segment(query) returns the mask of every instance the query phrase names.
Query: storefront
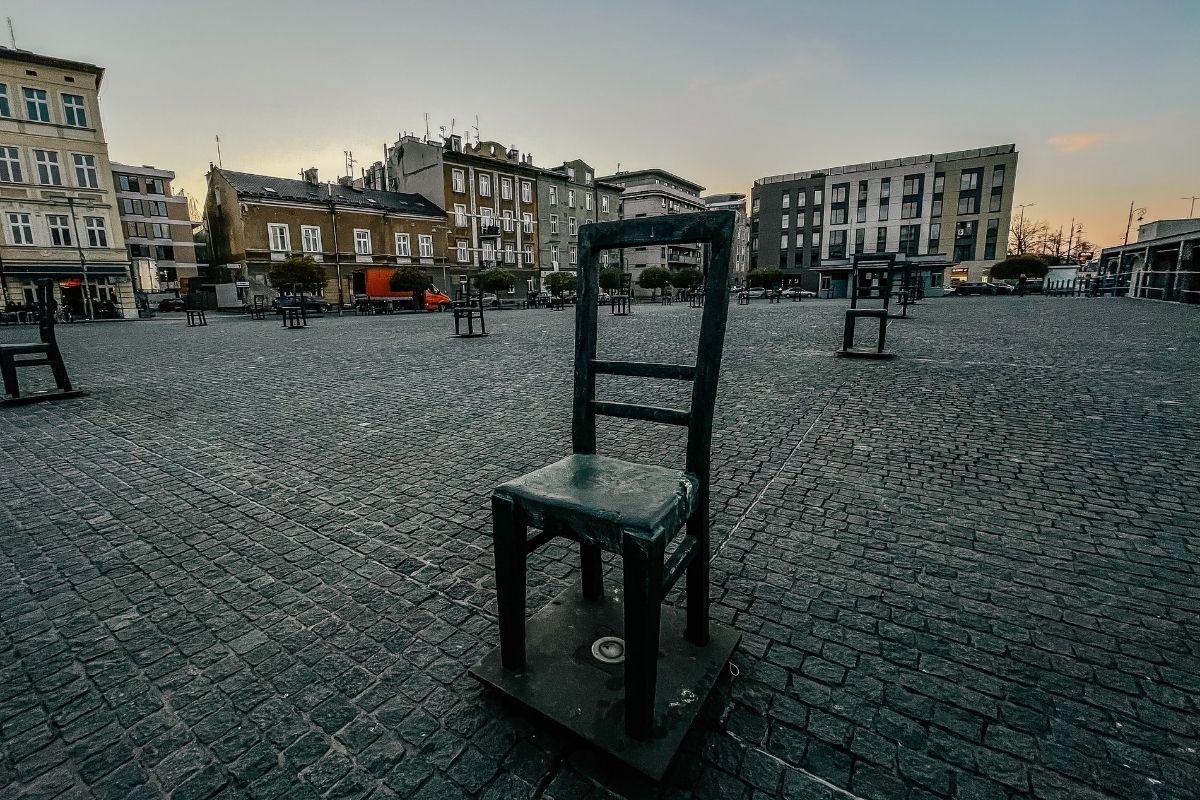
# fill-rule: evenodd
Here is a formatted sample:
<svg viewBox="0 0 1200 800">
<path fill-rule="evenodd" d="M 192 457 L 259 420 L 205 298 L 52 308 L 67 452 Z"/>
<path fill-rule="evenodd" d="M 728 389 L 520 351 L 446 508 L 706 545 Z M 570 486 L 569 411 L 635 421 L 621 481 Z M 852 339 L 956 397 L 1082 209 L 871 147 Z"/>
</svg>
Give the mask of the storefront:
<svg viewBox="0 0 1200 800">
<path fill-rule="evenodd" d="M 95 319 L 137 318 L 134 296 L 127 265 L 108 263 L 88 264 L 86 278 L 78 263 L 71 265 L 6 263 L 3 267 L 3 304 L 9 308 L 33 305 L 36 301 L 36 279 L 50 276 L 54 281 L 54 300 L 74 317 L 82 319 L 90 316 Z"/>
</svg>

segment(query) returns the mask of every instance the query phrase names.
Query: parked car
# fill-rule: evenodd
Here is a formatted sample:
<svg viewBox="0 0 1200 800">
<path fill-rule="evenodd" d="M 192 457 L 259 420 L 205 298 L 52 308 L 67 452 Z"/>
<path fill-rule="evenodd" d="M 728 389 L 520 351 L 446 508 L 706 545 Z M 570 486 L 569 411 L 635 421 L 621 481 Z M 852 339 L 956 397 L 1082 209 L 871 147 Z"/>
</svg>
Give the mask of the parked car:
<svg viewBox="0 0 1200 800">
<path fill-rule="evenodd" d="M 159 301 L 158 308 L 158 312 L 174 312 L 185 311 L 187 308 L 186 301 L 178 298 L 169 298 Z"/>
<path fill-rule="evenodd" d="M 1016 290 L 1013 285 L 1003 282 L 993 282 L 990 284 L 993 288 L 996 295 L 1008 295 L 1015 294 Z"/>
<path fill-rule="evenodd" d="M 746 290 L 746 294 L 752 299 L 760 299 L 766 297 L 769 291 L 768 289 L 760 287 L 757 287 Z"/>
<path fill-rule="evenodd" d="M 803 299 L 816 298 L 816 293 L 810 290 L 803 289 L 796 286 L 785 288 L 781 293 L 781 297 L 789 299 L 794 298 L 798 296 Z"/>
<path fill-rule="evenodd" d="M 324 313 L 331 310 L 332 305 L 322 298 L 318 297 L 304 296 L 304 308 L 306 312 Z M 295 307 L 300 307 L 300 298 L 297 296 L 277 296 L 272 302 L 272 306 L 276 314 L 282 314 L 284 308 Z"/>
<path fill-rule="evenodd" d="M 991 284 L 983 282 L 962 282 L 955 285 L 953 293 L 959 296 L 978 295 L 996 295 L 996 288 Z"/>
</svg>

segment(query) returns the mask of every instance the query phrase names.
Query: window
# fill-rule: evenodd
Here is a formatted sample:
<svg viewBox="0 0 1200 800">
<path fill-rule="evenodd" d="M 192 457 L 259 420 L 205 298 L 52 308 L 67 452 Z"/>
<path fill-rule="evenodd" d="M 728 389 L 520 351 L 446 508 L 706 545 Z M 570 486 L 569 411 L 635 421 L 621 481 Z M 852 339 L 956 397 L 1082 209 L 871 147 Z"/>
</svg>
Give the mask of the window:
<svg viewBox="0 0 1200 800">
<path fill-rule="evenodd" d="M 108 246 L 105 219 L 101 217 L 84 217 L 89 247 L 100 248 Z"/>
<path fill-rule="evenodd" d="M 575 207 L 575 191 L 572 189 L 568 189 L 568 205 L 571 209 Z"/>
<path fill-rule="evenodd" d="M 593 173 L 589 171 L 585 171 L 585 185 L 591 185 L 593 181 Z"/>
<path fill-rule="evenodd" d="M 1005 176 L 1005 165 L 997 165 L 993 168 L 992 177 L 992 188 L 998 188 L 1003 187 Z"/>
<path fill-rule="evenodd" d="M 798 232 L 795 236 L 795 247 L 798 249 L 803 248 L 805 236 L 803 232 Z"/>
<path fill-rule="evenodd" d="M 303 225 L 301 227 L 303 252 L 308 253 L 320 253 L 322 250 L 321 231 L 319 227 Z"/>
<path fill-rule="evenodd" d="M 841 185 L 834 186 L 831 193 L 831 203 L 843 203 L 847 201 L 848 185 L 846 184 L 839 184 Z"/>
<path fill-rule="evenodd" d="M 456 240 L 456 258 L 459 263 L 467 263 L 469 258 L 469 241 L 462 239 Z"/>
<path fill-rule="evenodd" d="M 817 227 L 821 226 L 822 224 L 823 213 L 821 209 L 815 209 L 812 213 L 812 226 Z"/>
<path fill-rule="evenodd" d="M 50 123 L 49 105 L 47 98 L 47 92 L 43 90 L 30 88 L 23 88 L 23 95 L 25 100 L 27 120 Z"/>
<path fill-rule="evenodd" d="M 945 177 L 944 173 L 936 173 L 934 180 L 933 191 L 935 194 L 942 193 L 944 190 Z"/>
<path fill-rule="evenodd" d="M 988 219 L 985 240 L 984 259 L 995 259 L 997 244 L 999 219 Z"/>
<path fill-rule="evenodd" d="M 782 196 L 782 209 L 788 209 L 790 206 L 790 192 L 785 192 Z"/>
<path fill-rule="evenodd" d="M 534 257 L 533 250 L 532 246 L 527 245 L 524 249 L 524 265 L 532 265 L 534 262 Z"/>
<path fill-rule="evenodd" d="M 513 212 L 510 210 L 503 210 L 501 214 L 503 222 L 503 230 L 510 233 L 513 229 Z"/>
<path fill-rule="evenodd" d="M 527 212 L 522 214 L 522 227 L 523 233 L 530 234 L 533 232 L 532 214 Z"/>
<path fill-rule="evenodd" d="M 829 243 L 829 257 L 832 259 L 840 259 L 846 257 L 846 230 L 835 230 L 830 232 Z"/>
<path fill-rule="evenodd" d="M 505 177 L 501 179 L 501 198 L 505 200 L 512 200 L 512 182 L 511 178 Z"/>
<path fill-rule="evenodd" d="M 145 206 L 147 210 L 147 214 L 155 216 L 167 216 L 167 209 L 165 201 L 146 201 Z"/>
<path fill-rule="evenodd" d="M 910 176 L 905 177 L 903 181 L 902 191 L 903 195 L 912 195 L 920 193 L 921 190 L 920 186 L 921 180 L 921 176 Z"/>
<path fill-rule="evenodd" d="M 902 219 L 912 219 L 920 217 L 920 200 L 907 200 L 902 203 Z"/>
<path fill-rule="evenodd" d="M 15 245 L 34 245 L 31 221 L 31 215 L 27 213 L 9 213 L 8 216 L 11 243 Z"/>
<path fill-rule="evenodd" d="M 557 206 L 557 187 L 549 186 L 548 193 L 549 205 L 553 206 Z"/>
<path fill-rule="evenodd" d="M 857 199 L 859 203 L 865 203 L 868 198 L 868 180 L 860 180 L 858 184 L 858 192 Z"/>
<path fill-rule="evenodd" d="M 812 240 L 811 242 L 814 247 L 819 247 L 821 243 L 821 231 L 812 231 Z"/>
<path fill-rule="evenodd" d="M 957 222 L 955 233 L 954 260 L 959 261 L 969 261 L 975 259 L 975 252 L 978 222 L 974 220 Z"/>
<path fill-rule="evenodd" d="M 558 269 L 559 253 L 559 245 L 552 245 L 551 250 L 551 255 L 554 269 Z"/>
<path fill-rule="evenodd" d="M 973 191 L 979 188 L 979 170 L 973 170 L 971 171 L 965 171 L 961 174 L 960 183 L 960 191 Z"/>
<path fill-rule="evenodd" d="M 39 183 L 43 185 L 50 185 L 61 186 L 62 182 L 57 151 L 34 150 Z"/>
<path fill-rule="evenodd" d="M 358 255 L 370 255 L 372 252 L 372 244 L 370 231 L 365 229 L 354 229 L 354 241 L 355 253 Z"/>
<path fill-rule="evenodd" d="M 889 218 L 889 206 L 886 200 L 881 202 L 878 208 L 878 221 L 887 221 Z"/>
<path fill-rule="evenodd" d="M 866 223 L 866 205 L 859 205 L 856 210 L 856 222 L 861 223 Z"/>
<path fill-rule="evenodd" d="M 807 193 L 804 191 L 799 191 L 797 194 L 797 201 L 796 205 L 799 210 L 805 208 L 806 204 Z"/>
<path fill-rule="evenodd" d="M 958 214 L 963 215 L 978 213 L 978 199 L 973 195 L 964 197 L 960 197 L 958 205 Z"/>
<path fill-rule="evenodd" d="M 0 83 L 0 117 L 10 118 L 12 115 L 10 101 L 8 94 L 8 88 L 7 84 Z"/>
<path fill-rule="evenodd" d="M 787 233 L 781 235 L 780 245 L 780 249 L 787 249 L 789 237 Z"/>
<path fill-rule="evenodd" d="M 46 219 L 48 224 L 50 235 L 51 244 L 54 246 L 71 246 L 72 242 L 71 231 L 67 215 L 47 215 Z"/>
<path fill-rule="evenodd" d="M 600 200 L 601 208 L 601 213 L 608 213 L 610 209 L 610 198 L 607 196 L 601 196 Z"/>
<path fill-rule="evenodd" d="M 989 213 L 996 213 L 1000 212 L 1002 204 L 1002 195 L 996 192 L 999 190 L 993 190 L 993 192 L 989 199 Z"/>
<path fill-rule="evenodd" d="M 941 223 L 934 222 L 930 224 L 929 233 L 929 240 L 927 246 L 927 253 L 932 254 L 940 251 L 940 233 Z"/>
<path fill-rule="evenodd" d="M 573 167 L 567 167 L 566 170 L 567 176 L 569 181 L 574 182 L 576 176 L 575 171 Z"/>
<path fill-rule="evenodd" d="M 505 250 L 504 261 L 508 264 L 514 264 L 516 261 L 516 255 L 514 245 L 510 242 L 505 244 Z"/>
<path fill-rule="evenodd" d="M 757 214 L 760 210 L 760 198 L 754 198 L 752 202 L 752 213 Z"/>
<path fill-rule="evenodd" d="M 858 228 L 855 232 L 854 254 L 861 254 L 865 252 L 865 228 Z"/>
<path fill-rule="evenodd" d="M 396 255 L 402 257 L 411 257 L 410 235 L 406 233 L 397 233 L 395 236 L 395 243 Z"/>
<path fill-rule="evenodd" d="M 132 243 L 127 247 L 132 258 L 151 258 L 153 253 L 152 249 L 149 245 Z"/>
<path fill-rule="evenodd" d="M 920 237 L 920 224 L 916 225 L 904 225 L 900 226 L 900 231 L 899 252 L 907 256 L 916 256 L 918 253 Z"/>
<path fill-rule="evenodd" d="M 943 203 L 943 199 L 934 199 L 931 204 L 931 217 L 939 217 L 942 215 Z"/>
<path fill-rule="evenodd" d="M 16 147 L 0 146 L 0 181 L 12 183 L 21 183 L 23 179 L 18 151 Z"/>
<path fill-rule="evenodd" d="M 494 263 L 494 244 L 490 241 L 482 242 L 482 261 L 486 264 L 490 264 Z"/>
<path fill-rule="evenodd" d="M 152 234 L 155 238 L 171 239 L 170 225 L 163 223 L 152 223 L 150 227 Z"/>
<path fill-rule="evenodd" d="M 846 224 L 847 220 L 847 208 L 831 208 L 830 219 L 830 225 L 839 225 Z"/>
<path fill-rule="evenodd" d="M 455 204 L 454 209 L 454 224 L 458 227 L 464 227 L 467 225 L 466 206 L 463 204 Z"/>
<path fill-rule="evenodd" d="M 146 178 L 145 190 L 147 194 L 165 194 L 165 185 L 163 180 L 158 178 Z"/>
<path fill-rule="evenodd" d="M 463 170 L 459 169 L 452 169 L 452 191 L 460 193 L 465 192 L 465 174 Z"/>
<path fill-rule="evenodd" d="M 276 252 L 286 252 L 290 251 L 290 234 L 289 227 L 284 224 L 268 224 L 268 234 L 270 250 Z"/>
<path fill-rule="evenodd" d="M 99 188 L 95 155 L 74 153 L 72 156 L 75 169 L 76 182 L 78 187 L 95 189 Z"/>
<path fill-rule="evenodd" d="M 815 189 L 813 195 L 813 205 L 818 206 L 822 205 L 823 201 L 823 189 Z"/>
<path fill-rule="evenodd" d="M 487 174 L 479 174 L 477 182 L 479 196 L 491 196 L 491 177 Z"/>
<path fill-rule="evenodd" d="M 569 263 L 574 266 L 577 262 L 577 247 L 572 245 L 569 249 Z"/>
<path fill-rule="evenodd" d="M 480 226 L 483 228 L 491 228 L 496 225 L 494 215 L 493 209 L 489 207 L 485 208 L 480 208 Z"/>
<path fill-rule="evenodd" d="M 559 232 L 558 221 L 558 216 L 553 214 L 548 218 L 550 219 L 551 233 L 556 234 Z"/>
<path fill-rule="evenodd" d="M 876 248 L 876 253 L 882 253 L 886 252 L 887 228 L 885 227 L 877 227 Z"/>
<path fill-rule="evenodd" d="M 576 217 L 568 217 L 568 234 L 572 236 L 576 235 Z"/>
<path fill-rule="evenodd" d="M 521 181 L 521 202 L 528 203 L 532 202 L 532 184 L 528 181 Z"/>
<path fill-rule="evenodd" d="M 134 237 L 149 238 L 149 229 L 147 223 L 142 222 L 126 221 L 124 224 L 125 233 L 127 237 Z"/>
<path fill-rule="evenodd" d="M 155 256 L 157 260 L 164 261 L 174 261 L 175 259 L 174 246 L 155 245 Z"/>
<path fill-rule="evenodd" d="M 420 252 L 420 257 L 425 258 L 432 258 L 434 253 L 433 250 L 433 239 L 432 235 L 422 234 L 418 236 Z"/>
<path fill-rule="evenodd" d="M 591 211 L 593 207 L 592 195 L 589 193 L 585 193 L 585 210 Z"/>
<path fill-rule="evenodd" d="M 84 99 L 82 96 L 71 94 L 63 94 L 62 97 L 64 109 L 64 119 L 66 125 L 76 127 L 87 127 L 87 120 Z"/>
<path fill-rule="evenodd" d="M 781 227 L 786 230 L 790 227 L 791 223 L 791 219 L 790 214 L 783 214 L 782 216 Z"/>
</svg>

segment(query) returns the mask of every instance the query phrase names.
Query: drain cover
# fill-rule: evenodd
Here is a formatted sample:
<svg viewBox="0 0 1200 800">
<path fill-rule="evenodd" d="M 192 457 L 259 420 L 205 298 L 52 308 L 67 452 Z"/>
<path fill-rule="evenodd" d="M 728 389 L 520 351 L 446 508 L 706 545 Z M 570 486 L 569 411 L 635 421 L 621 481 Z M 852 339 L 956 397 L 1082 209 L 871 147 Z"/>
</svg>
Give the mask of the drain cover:
<svg viewBox="0 0 1200 800">
<path fill-rule="evenodd" d="M 623 639 L 613 636 L 607 636 L 596 639 L 591 648 L 592 655 L 600 662 L 611 664 L 622 663 L 624 659 L 625 645 Z"/>
</svg>

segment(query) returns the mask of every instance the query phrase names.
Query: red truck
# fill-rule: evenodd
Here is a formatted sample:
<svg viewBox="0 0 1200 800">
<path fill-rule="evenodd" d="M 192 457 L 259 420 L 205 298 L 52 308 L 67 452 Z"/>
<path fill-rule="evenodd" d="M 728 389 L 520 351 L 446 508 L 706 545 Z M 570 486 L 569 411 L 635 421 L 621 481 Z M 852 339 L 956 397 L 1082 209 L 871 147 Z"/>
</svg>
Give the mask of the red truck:
<svg viewBox="0 0 1200 800">
<path fill-rule="evenodd" d="M 357 301 L 372 304 L 391 302 L 412 307 L 414 300 L 412 291 L 395 291 L 390 288 L 390 279 L 395 270 L 390 267 L 367 267 L 353 273 L 353 291 Z M 451 307 L 451 297 L 441 293 L 436 287 L 432 287 L 424 293 L 424 307 L 426 311 L 441 311 Z"/>
</svg>

